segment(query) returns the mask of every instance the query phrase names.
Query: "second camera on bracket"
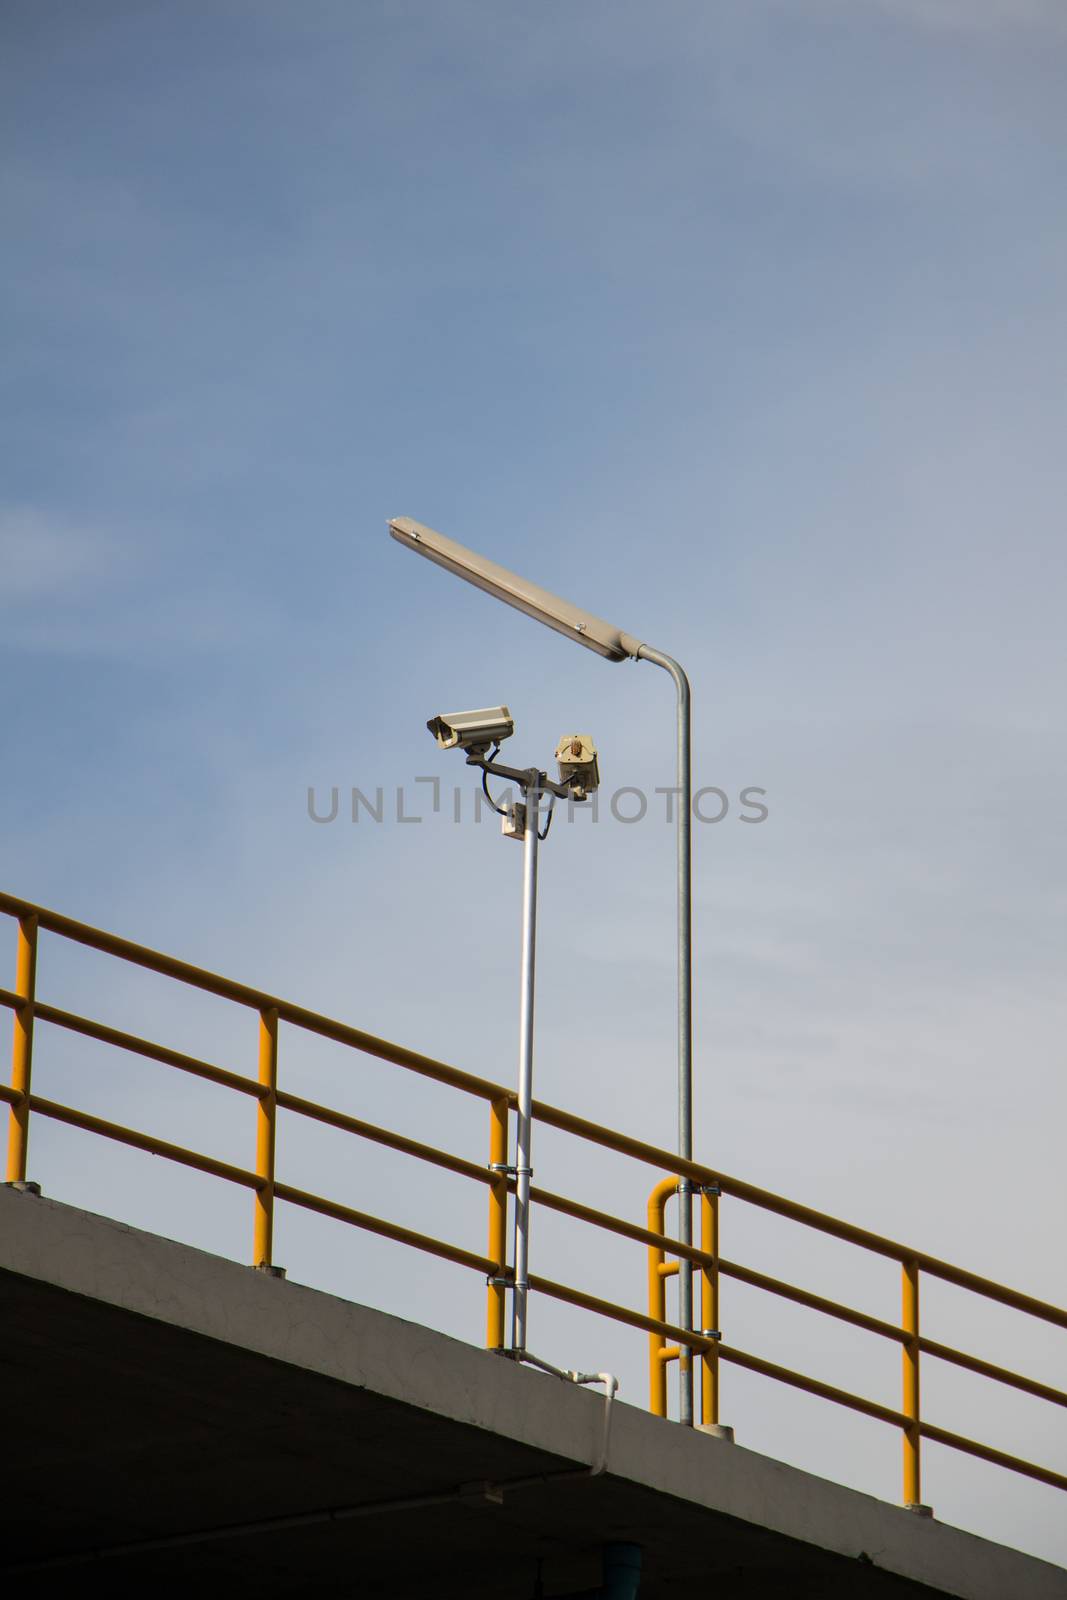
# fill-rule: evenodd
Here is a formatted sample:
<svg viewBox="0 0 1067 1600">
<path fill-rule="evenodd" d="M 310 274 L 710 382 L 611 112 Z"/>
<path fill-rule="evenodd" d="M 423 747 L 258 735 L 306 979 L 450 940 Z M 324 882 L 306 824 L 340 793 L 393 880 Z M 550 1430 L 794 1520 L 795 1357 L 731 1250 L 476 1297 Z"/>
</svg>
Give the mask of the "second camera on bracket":
<svg viewBox="0 0 1067 1600">
<path fill-rule="evenodd" d="M 568 787 L 573 797 L 580 801 L 585 799 L 599 787 L 600 780 L 597 751 L 590 734 L 570 734 L 561 739 L 555 753 L 558 764 L 560 782 Z"/>
</svg>

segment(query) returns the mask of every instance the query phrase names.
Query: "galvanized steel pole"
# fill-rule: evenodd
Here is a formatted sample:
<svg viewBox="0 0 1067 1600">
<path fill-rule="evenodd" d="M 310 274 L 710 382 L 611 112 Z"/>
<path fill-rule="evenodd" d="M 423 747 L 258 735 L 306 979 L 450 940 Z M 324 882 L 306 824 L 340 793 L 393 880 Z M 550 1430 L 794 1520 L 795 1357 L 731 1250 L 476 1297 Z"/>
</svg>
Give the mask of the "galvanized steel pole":
<svg viewBox="0 0 1067 1600">
<path fill-rule="evenodd" d="M 538 831 L 541 774 L 530 772 L 525 790 L 525 808 L 518 1098 L 516 1125 L 516 1187 L 514 1233 L 514 1283 L 512 1303 L 512 1352 L 518 1356 L 526 1350 L 532 1127 L 532 1110 Z"/>
<path fill-rule="evenodd" d="M 691 695 L 687 676 L 677 660 L 643 643 L 637 651 L 637 656 L 669 671 L 677 689 L 677 965 L 678 1049 L 677 1082 L 678 1152 L 683 1159 L 692 1160 L 692 893 L 691 846 L 692 785 L 691 776 Z M 692 1351 L 684 1345 L 679 1354 L 679 1421 L 691 1426 L 694 1422 Z M 693 1327 L 692 1262 L 683 1257 L 679 1262 L 679 1324 L 688 1331 Z M 678 1187 L 678 1238 L 684 1244 L 692 1244 L 692 1184 L 683 1176 Z"/>
</svg>

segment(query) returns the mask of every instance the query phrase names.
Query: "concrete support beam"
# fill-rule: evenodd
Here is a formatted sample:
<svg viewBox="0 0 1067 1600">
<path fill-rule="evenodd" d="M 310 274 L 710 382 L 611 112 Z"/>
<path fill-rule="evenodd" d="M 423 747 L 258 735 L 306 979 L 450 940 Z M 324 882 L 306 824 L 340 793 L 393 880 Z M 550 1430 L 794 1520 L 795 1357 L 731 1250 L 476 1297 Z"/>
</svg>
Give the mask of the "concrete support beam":
<svg viewBox="0 0 1067 1600">
<path fill-rule="evenodd" d="M 1067 1574 L 1056 1567 L 616 1402 L 606 1474 L 589 1477 L 602 1447 L 604 1399 L 423 1328 L 25 1192 L 0 1188 L 0 1297 L 7 1395 L 1 1491 L 8 1514 L 0 1570 L 45 1573 L 60 1559 L 72 1584 L 91 1551 L 98 1574 L 120 1570 L 152 1585 L 207 1583 L 238 1571 L 263 1594 L 298 1593 L 300 1582 L 349 1583 L 355 1552 L 360 1554 L 360 1595 L 434 1594 L 527 1599 L 538 1558 L 552 1574 L 548 1595 L 593 1586 L 601 1545 L 622 1538 L 644 1547 L 643 1600 L 662 1594 L 872 1596 L 952 1595 L 964 1600 L 1067 1600 Z"/>
</svg>

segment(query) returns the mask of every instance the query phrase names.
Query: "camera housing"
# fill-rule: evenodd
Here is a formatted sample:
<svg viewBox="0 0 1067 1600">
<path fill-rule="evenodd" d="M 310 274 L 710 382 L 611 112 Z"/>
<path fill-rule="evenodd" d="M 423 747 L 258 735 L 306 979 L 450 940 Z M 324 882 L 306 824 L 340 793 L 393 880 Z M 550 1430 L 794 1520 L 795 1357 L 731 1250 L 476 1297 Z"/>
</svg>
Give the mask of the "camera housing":
<svg viewBox="0 0 1067 1600">
<path fill-rule="evenodd" d="M 568 788 L 575 799 L 584 800 L 599 787 L 600 780 L 597 751 L 591 736 L 587 734 L 571 734 L 561 737 L 555 753 L 558 764 L 560 782 Z"/>
<path fill-rule="evenodd" d="M 426 725 L 441 749 L 459 748 L 471 753 L 484 754 L 492 745 L 499 745 L 514 733 L 514 723 L 507 706 L 497 706 L 464 712 L 442 714 L 430 719 Z"/>
</svg>

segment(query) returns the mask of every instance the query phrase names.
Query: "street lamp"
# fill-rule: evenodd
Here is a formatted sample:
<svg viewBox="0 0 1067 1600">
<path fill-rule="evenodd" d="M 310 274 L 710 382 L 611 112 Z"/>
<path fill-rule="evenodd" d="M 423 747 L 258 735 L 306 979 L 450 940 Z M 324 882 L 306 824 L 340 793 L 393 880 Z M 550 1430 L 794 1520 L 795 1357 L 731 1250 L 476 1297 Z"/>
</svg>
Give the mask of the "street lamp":
<svg viewBox="0 0 1067 1600">
<path fill-rule="evenodd" d="M 441 714 L 430 719 L 426 725 L 441 749 L 462 748 L 468 765 L 481 769 L 483 789 L 493 808 L 502 814 L 504 835 L 524 841 L 519 1070 L 517 1102 L 515 1166 L 496 1169 L 515 1177 L 511 1356 L 544 1366 L 527 1352 L 527 1325 L 530 1200 L 532 1169 L 532 1136 L 534 1005 L 538 845 L 548 835 L 555 798 L 583 801 L 599 786 L 597 752 L 589 735 L 564 735 L 557 748 L 560 781 L 556 783 L 538 768 L 517 769 L 496 760 L 502 742 L 514 733 L 514 723 L 506 705 L 467 712 Z M 487 779 L 490 774 L 519 783 L 524 797 L 522 804 L 500 807 L 489 793 Z M 543 794 L 550 794 L 549 813 L 542 832 L 540 828 L 540 805 Z"/>
<path fill-rule="evenodd" d="M 682 1159 L 692 1160 L 692 904 L 691 869 L 691 726 L 690 687 L 686 674 L 677 660 L 411 518 L 390 519 L 389 528 L 393 539 L 468 582 L 611 661 L 643 659 L 667 671 L 675 682 L 677 702 L 677 909 L 678 1057 L 677 1082 L 678 1148 Z M 680 1421 L 693 1424 L 692 1360 L 688 1347 L 680 1351 Z M 684 1257 L 679 1262 L 679 1319 L 685 1330 L 692 1328 L 692 1264 Z M 692 1243 L 691 1184 L 682 1176 L 679 1186 L 679 1240 Z"/>
</svg>

